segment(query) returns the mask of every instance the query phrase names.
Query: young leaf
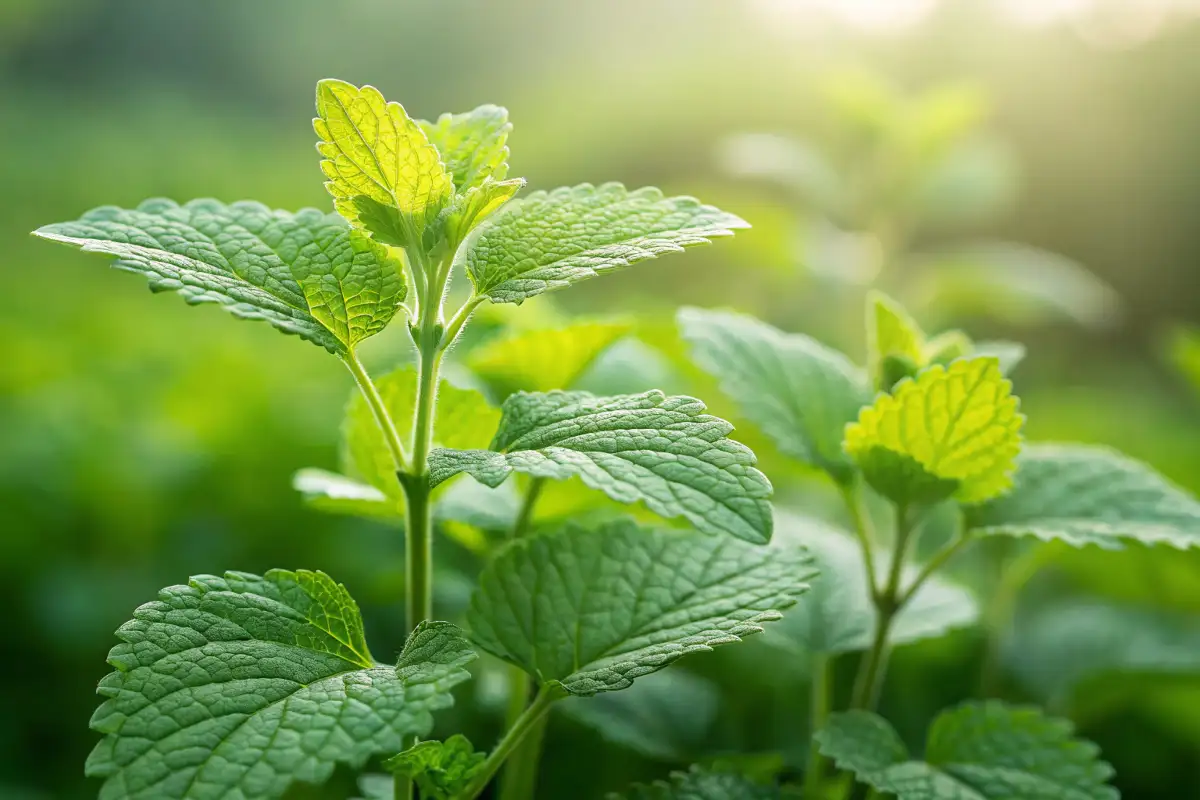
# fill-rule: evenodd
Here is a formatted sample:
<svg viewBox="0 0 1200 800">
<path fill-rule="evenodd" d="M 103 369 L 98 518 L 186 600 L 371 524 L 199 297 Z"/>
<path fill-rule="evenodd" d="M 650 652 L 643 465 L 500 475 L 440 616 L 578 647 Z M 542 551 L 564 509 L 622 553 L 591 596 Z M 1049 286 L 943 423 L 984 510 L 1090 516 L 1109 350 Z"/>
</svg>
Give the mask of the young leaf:
<svg viewBox="0 0 1200 800">
<path fill-rule="evenodd" d="M 326 185 L 338 212 L 353 224 L 364 228 L 381 242 L 398 246 L 413 246 L 419 244 L 422 231 L 452 198 L 454 185 L 450 174 L 418 123 L 410 119 L 401 105 L 387 102 L 374 86 L 357 87 L 340 80 L 326 79 L 317 84 L 315 131 L 321 139 L 317 148 L 324 158 L 320 167 L 329 180 Z"/>
<path fill-rule="evenodd" d="M 880 792 L 895 795 L 898 800 L 1117 800 L 1120 794 L 1106 782 L 1114 774 L 1110 766 L 1098 758 L 1098 748 L 1090 742 L 1073 738 L 1071 723 L 1046 717 L 1037 709 L 1006 706 L 995 701 L 967 703 L 940 714 L 930 727 L 923 761 L 912 760 L 898 734 L 882 717 L 862 710 L 833 714 L 825 728 L 815 735 L 822 753 Z"/>
<path fill-rule="evenodd" d="M 693 765 L 687 772 L 673 772 L 669 781 L 658 781 L 650 785 L 638 784 L 633 786 L 624 795 L 610 794 L 607 800 L 779 800 L 781 794 L 777 788 L 761 786 L 742 776 L 729 773 L 709 771 Z"/>
<path fill-rule="evenodd" d="M 489 177 L 478 186 L 473 186 L 463 194 L 457 196 L 444 215 L 443 228 L 450 252 L 455 252 L 468 234 L 507 203 L 525 184 L 525 179 L 514 179 L 502 181 L 496 181 Z"/>
<path fill-rule="evenodd" d="M 477 752 L 469 740 L 459 733 L 450 737 L 444 742 L 431 740 L 420 742 L 407 750 L 386 760 L 383 766 L 397 776 L 414 780 L 421 793 L 422 800 L 452 800 L 467 784 L 486 759 L 486 754 Z"/>
<path fill-rule="evenodd" d="M 1200 502 L 1144 464 L 1103 447 L 1076 445 L 1034 444 L 1018 457 L 1015 484 L 1011 493 L 967 510 L 966 522 L 971 533 L 985 535 L 1033 536 L 1043 540 L 1062 540 L 1073 546 L 1093 545 L 1119 550 L 1127 540 L 1149 545 L 1164 544 L 1181 549 L 1200 547 Z"/>
<path fill-rule="evenodd" d="M 762 630 L 762 623 L 773 621 L 806 590 L 805 580 L 814 574 L 802 549 L 782 554 L 723 537 L 642 528 L 626 518 L 589 530 L 571 524 L 551 534 L 531 536 L 515 541 L 483 571 L 466 618 L 474 639 L 483 649 L 526 670 L 542 684 L 557 684 L 571 694 L 586 696 L 628 687 L 634 679 L 666 667 L 681 656 L 731 642 Z"/>
<path fill-rule="evenodd" d="M 668 397 L 657 391 L 598 399 L 585 392 L 553 392 L 541 394 L 516 393 L 503 403 L 501 423 L 489 450 L 434 450 L 429 459 L 430 483 L 434 486 L 464 471 L 486 486 L 496 487 L 514 472 L 561 481 L 577 475 L 590 487 L 621 503 L 643 502 L 653 512 L 667 518 L 682 517 L 704 533 L 726 533 L 756 543 L 767 543 L 771 534 L 770 483 L 754 466 L 756 458 L 748 448 L 727 438 L 733 426 L 704 412 L 704 404 L 691 397 Z"/>
<path fill-rule="evenodd" d="M 632 326 L 624 322 L 579 322 L 557 328 L 528 330 L 497 338 L 472 351 L 467 366 L 505 396 L 519 390 L 542 391 L 572 388 L 573 384 L 604 351 L 629 332 Z"/>
<path fill-rule="evenodd" d="M 709 681 L 679 668 L 645 676 L 623 691 L 602 693 L 591 697 L 570 697 L 556 706 L 563 714 L 597 731 L 608 741 L 627 747 L 640 754 L 659 761 L 685 761 L 701 752 L 706 737 L 716 718 L 720 699 L 717 687 Z"/>
<path fill-rule="evenodd" d="M 1011 382 L 1004 379 L 994 358 L 975 358 L 956 361 L 945 368 L 938 364 L 923 371 L 915 380 L 902 381 L 891 395 L 884 394 L 860 413 L 858 420 L 846 427 L 845 449 L 857 461 L 872 486 L 895 502 L 931 503 L 953 494 L 962 503 L 980 502 L 1000 494 L 1011 485 L 1014 460 L 1021 447 L 1020 429 L 1025 418 L 1017 412 L 1018 400 L 1011 393 Z"/>
<path fill-rule="evenodd" d="M 867 586 L 860 545 L 848 535 L 813 520 L 786 514 L 777 514 L 772 548 L 787 549 L 803 546 L 808 548 L 818 572 L 806 599 L 769 630 L 768 637 L 813 654 L 834 654 L 868 649 L 872 644 L 877 616 Z M 979 604 L 968 590 L 935 575 L 926 581 L 894 619 L 889 639 L 891 645 L 896 646 L 943 635 L 953 629 L 973 625 L 979 617 Z M 912 581 L 920 570 L 909 564 L 904 573 L 905 584 Z M 879 565 L 890 564 L 890 555 L 885 551 L 876 556 Z"/>
<path fill-rule="evenodd" d="M 488 177 L 500 182 L 507 176 L 509 151 L 506 142 L 512 128 L 506 108 L 493 105 L 482 105 L 467 113 L 441 115 L 435 123 L 419 120 L 418 124 L 439 153 L 446 169 L 450 172 L 457 193 L 464 194 L 468 189 L 480 187 Z"/>
<path fill-rule="evenodd" d="M 749 227 L 742 219 L 688 197 L 665 198 L 659 190 L 647 187 L 632 192 L 616 182 L 597 187 L 587 184 L 534 193 L 506 207 L 483 227 L 461 257 L 477 293 L 499 303 L 520 303 L 537 294 L 562 288 L 582 280 L 690 246 L 708 243 L 713 238 L 732 235 L 733 229 Z"/>
<path fill-rule="evenodd" d="M 117 634 L 122 641 L 108 656 L 117 671 L 102 679 L 97 692 L 106 698 L 93 716 L 91 726 L 105 735 L 86 762 L 88 775 L 107 778 L 99 796 L 104 800 L 123 798 L 213 800 L 235 796 L 274 798 L 282 796 L 292 781 L 323 782 L 340 761 L 359 768 L 372 754 L 400 750 L 409 735 L 425 736 L 432 727 L 432 712 L 452 704 L 451 688 L 469 677 L 463 666 L 476 657 L 455 626 L 440 622 L 422 623 L 410 636 L 395 667 L 376 662 L 368 652 L 358 608 L 343 586 L 319 572 L 273 570 L 262 577 L 243 573 L 194 576 L 188 585 L 164 588 L 157 601 L 141 606 Z"/>
<path fill-rule="evenodd" d="M 380 245 L 349 229 L 338 216 L 307 208 L 295 213 L 270 209 L 258 203 L 245 201 L 227 205 L 211 200 L 194 200 L 182 206 L 166 199 L 151 199 L 130 210 L 107 206 L 92 210 L 76 221 L 48 225 L 34 232 L 40 237 L 116 257 L 114 267 L 146 275 L 153 291 L 177 291 L 190 303 L 216 302 L 239 317 L 264 320 L 283 332 L 297 334 L 337 355 L 384 329 L 407 294 L 399 262 Z"/>
<path fill-rule="evenodd" d="M 854 465 L 841 447 L 845 425 L 855 419 L 860 409 L 870 401 L 871 395 L 864 373 L 843 355 L 801 334 L 788 334 L 745 315 L 685 307 L 677 316 L 682 335 L 691 345 L 694 362 L 721 381 L 721 389 L 738 403 L 741 413 L 771 438 L 784 454 L 826 470 L 838 481 L 848 480 L 854 473 Z"/>
<path fill-rule="evenodd" d="M 868 366 L 871 375 L 875 376 L 878 387 L 887 392 L 897 381 L 886 374 L 885 363 L 887 359 L 897 359 L 912 366 L 912 374 L 927 365 L 925 334 L 904 308 L 881 292 L 871 292 L 868 298 Z"/>
</svg>

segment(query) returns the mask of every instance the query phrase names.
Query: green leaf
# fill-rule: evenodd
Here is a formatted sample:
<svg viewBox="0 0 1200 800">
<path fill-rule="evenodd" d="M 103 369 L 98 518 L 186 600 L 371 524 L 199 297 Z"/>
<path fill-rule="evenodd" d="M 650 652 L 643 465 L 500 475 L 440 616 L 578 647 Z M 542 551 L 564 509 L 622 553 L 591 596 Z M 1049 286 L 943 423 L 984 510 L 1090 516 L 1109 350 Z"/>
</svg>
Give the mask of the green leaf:
<svg viewBox="0 0 1200 800">
<path fill-rule="evenodd" d="M 1134 674 L 1140 676 L 1193 676 L 1200 672 L 1200 622 L 1195 615 L 1162 611 L 1155 609 L 1118 605 L 1096 599 L 1071 599 L 1050 604 L 1040 604 L 1028 614 L 1018 614 L 1011 640 L 1006 643 L 1006 661 L 1025 687 L 1049 702 L 1062 703 L 1069 700 L 1072 692 L 1081 682 L 1094 677 L 1118 674 Z"/>
<path fill-rule="evenodd" d="M 708 243 L 713 238 L 732 235 L 733 229 L 749 227 L 742 219 L 688 197 L 665 198 L 659 190 L 647 187 L 631 192 L 616 182 L 597 187 L 587 184 L 534 193 L 510 205 L 484 225 L 465 253 L 460 255 L 477 293 L 499 303 L 520 303 L 537 294 L 562 288 L 579 281 L 690 246 Z"/>
<path fill-rule="evenodd" d="M 662 761 L 685 761 L 700 754 L 717 714 L 720 699 L 718 689 L 712 682 L 681 669 L 676 669 L 645 676 L 623 691 L 602 693 L 592 697 L 570 697 L 556 706 L 563 714 L 599 732 L 606 740 L 629 748 L 646 757 Z"/>
<path fill-rule="evenodd" d="M 486 759 L 486 755 L 475 751 L 470 741 L 464 736 L 456 734 L 444 741 L 423 741 L 405 751 L 386 760 L 383 766 L 397 776 L 414 780 L 421 793 L 422 800 L 452 800 L 467 784 Z"/>
<path fill-rule="evenodd" d="M 569 525 L 551 534 L 537 535 L 512 542 L 482 573 L 467 616 L 473 639 L 483 649 L 526 670 L 542 684 L 559 685 L 569 693 L 586 696 L 627 687 L 638 677 L 660 670 L 688 653 L 704 651 L 761 631 L 761 624 L 775 620 L 808 586 L 803 582 L 814 574 L 802 549 L 783 554 L 723 537 L 708 537 L 696 533 L 643 528 L 625 518 L 592 529 Z"/>
<path fill-rule="evenodd" d="M 293 478 L 293 488 L 301 494 L 307 504 L 323 512 L 371 518 L 391 519 L 403 516 L 403 505 L 397 503 L 397 497 L 386 494 L 374 486 L 357 481 L 342 475 L 315 468 L 306 468 L 296 472 Z"/>
<path fill-rule="evenodd" d="M 748 316 L 727 312 L 683 308 L 676 317 L 683 337 L 690 343 L 693 361 L 720 381 L 722 390 L 736 401 L 742 414 L 764 432 L 787 455 L 826 470 L 838 481 L 848 480 L 854 473 L 854 465 L 841 447 L 845 425 L 855 419 L 860 409 L 872 398 L 864 373 L 845 356 L 801 334 L 788 334 Z"/>
<path fill-rule="evenodd" d="M 895 795 L 898 800 L 1116 800 L 1121 795 L 1107 783 L 1113 772 L 1111 766 L 1100 760 L 1098 748 L 1090 742 L 1074 738 L 1071 723 L 1044 716 L 1038 709 L 1007 706 L 996 701 L 967 703 L 939 714 L 929 729 L 924 761 L 912 760 L 896 731 L 882 718 L 865 710 L 833 714 L 825 728 L 815 735 L 822 753 L 878 791 Z"/>
<path fill-rule="evenodd" d="M 359 777 L 358 781 L 359 789 L 362 794 L 362 798 L 354 798 L 351 800 L 394 800 L 394 780 L 392 776 L 373 773 L 369 773 Z"/>
<path fill-rule="evenodd" d="M 500 182 L 507 176 L 509 151 L 506 142 L 512 129 L 507 109 L 493 105 L 482 105 L 467 113 L 441 115 L 435 123 L 419 120 L 418 124 L 439 153 L 447 171 L 451 174 L 457 193 L 462 194 L 472 188 L 479 188 L 488 177 Z"/>
<path fill-rule="evenodd" d="M 770 482 L 754 467 L 755 457 L 748 448 L 727 438 L 733 427 L 724 420 L 705 414 L 705 405 L 692 397 L 668 397 L 658 391 L 598 399 L 585 392 L 554 392 L 540 394 L 516 393 L 503 403 L 501 423 L 489 450 L 434 450 L 428 462 L 432 487 L 464 471 L 486 486 L 496 487 L 514 472 L 561 481 L 577 475 L 589 486 L 624 504 L 643 502 L 652 512 L 667 518 L 682 517 L 704 533 L 725 533 L 760 544 L 769 540 L 771 531 Z"/>
<path fill-rule="evenodd" d="M 914 366 L 914 372 L 927 366 L 926 341 L 925 334 L 904 308 L 881 292 L 873 291 L 868 297 L 868 367 L 872 375 L 876 376 L 877 386 L 887 392 L 896 382 L 883 380 L 884 359 L 895 358 L 906 360 Z"/>
<path fill-rule="evenodd" d="M 481 185 L 472 187 L 464 194 L 457 196 L 444 215 L 443 228 L 450 252 L 455 252 L 467 235 L 508 202 L 525 184 L 524 179 L 514 179 L 503 181 L 496 181 L 489 177 Z"/>
<path fill-rule="evenodd" d="M 107 779 L 99 796 L 104 800 L 123 798 L 214 800 L 230 797 L 281 797 L 293 781 L 321 783 L 340 761 L 359 768 L 372 754 L 400 750 L 407 736 L 425 736 L 432 727 L 432 712 L 452 705 L 451 688 L 469 677 L 463 666 L 475 657 L 456 627 L 445 622 L 422 623 L 410 636 L 395 667 L 375 662 L 367 649 L 359 609 L 344 587 L 320 572 L 274 570 L 262 576 L 231 572 L 222 577 L 201 574 L 187 585 L 164 588 L 157 601 L 142 605 L 117 634 L 122 643 L 111 649 L 108 662 L 118 669 L 102 680 L 97 692 L 106 698 L 91 719 L 92 728 L 105 735 L 87 761 L 87 774 Z"/>
<path fill-rule="evenodd" d="M 1061 540 L 1075 546 L 1092 545 L 1119 550 L 1127 540 L 1149 545 L 1164 544 L 1181 549 L 1200 547 L 1200 502 L 1143 464 L 1104 447 L 1077 445 L 1033 444 L 1018 457 L 1015 484 L 1010 494 L 967 510 L 967 528 L 976 535 L 1032 536 L 1046 541 Z"/>
<path fill-rule="evenodd" d="M 624 795 L 610 794 L 607 800 L 778 800 L 781 796 L 778 788 L 761 786 L 742 776 L 730 773 L 709 771 L 693 765 L 687 772 L 673 772 L 669 781 L 658 781 L 650 785 L 640 784 L 634 785 Z"/>
<path fill-rule="evenodd" d="M 572 388 L 575 381 L 615 342 L 628 334 L 632 326 L 625 322 L 583 321 L 555 328 L 524 330 L 492 340 L 472 352 L 467 362 L 471 370 L 497 389 L 498 394 L 506 396 L 515 391 L 546 391 Z"/>
<path fill-rule="evenodd" d="M 385 328 L 407 294 L 400 262 L 379 245 L 348 228 L 339 216 L 309 209 L 293 212 L 272 210 L 259 203 L 245 201 L 227 205 L 211 200 L 194 200 L 182 206 L 165 199 L 151 199 L 130 210 L 107 205 L 88 212 L 77 221 L 48 225 L 34 232 L 40 237 L 115 257 L 114 267 L 146 275 L 153 291 L 176 291 L 190 303 L 215 302 L 241 318 L 264 320 L 283 332 L 294 333 L 338 355 Z"/>
<path fill-rule="evenodd" d="M 812 519 L 786 514 L 776 514 L 776 532 L 771 547 L 784 550 L 805 546 L 811 554 L 818 573 L 807 596 L 777 624 L 770 628 L 767 638 L 813 654 L 835 654 L 868 649 L 873 641 L 877 614 L 870 598 L 860 545 L 851 536 Z M 975 624 L 979 616 L 979 606 L 972 594 L 961 587 L 935 575 L 929 578 L 896 616 L 891 627 L 889 644 L 897 646 L 943 635 L 953 629 Z M 910 584 L 920 570 L 914 565 L 907 565 L 903 574 L 905 584 Z M 881 569 L 890 563 L 890 553 L 877 550 L 876 560 Z"/>
<path fill-rule="evenodd" d="M 418 245 L 422 232 L 453 197 L 453 179 L 425 133 L 397 102 L 387 103 L 378 90 L 371 86 L 357 87 L 340 80 L 326 79 L 317 83 L 315 131 L 321 139 L 317 147 L 324 158 L 320 167 L 329 180 L 325 184 L 339 213 L 355 225 L 363 227 L 382 242 L 400 246 Z"/>
<path fill-rule="evenodd" d="M 975 358 L 956 361 L 945 368 L 938 364 L 925 370 L 914 380 L 901 381 L 891 395 L 883 394 L 846 429 L 845 449 L 858 462 L 872 486 L 895 502 L 931 503 L 953 494 L 962 503 L 980 502 L 1000 494 L 1011 486 L 1014 460 L 1021 447 L 1020 430 L 1025 419 L 1018 412 L 1018 399 L 1011 394 L 1011 382 L 1003 378 L 995 358 Z"/>
</svg>

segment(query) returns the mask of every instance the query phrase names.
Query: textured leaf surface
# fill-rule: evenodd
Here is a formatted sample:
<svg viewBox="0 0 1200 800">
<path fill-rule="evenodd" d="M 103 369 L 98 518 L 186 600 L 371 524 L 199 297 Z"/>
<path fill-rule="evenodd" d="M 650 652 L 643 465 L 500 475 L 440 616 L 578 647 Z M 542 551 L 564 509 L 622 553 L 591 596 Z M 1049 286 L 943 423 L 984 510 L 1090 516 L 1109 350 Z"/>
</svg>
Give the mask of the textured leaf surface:
<svg viewBox="0 0 1200 800">
<path fill-rule="evenodd" d="M 456 734 L 443 741 L 424 741 L 385 761 L 383 766 L 398 776 L 407 777 L 414 780 L 421 793 L 422 800 L 451 800 L 462 790 L 486 759 L 486 755 L 475 751 L 470 741 L 464 736 Z"/>
<path fill-rule="evenodd" d="M 846 429 L 845 448 L 863 468 L 865 476 L 878 491 L 895 500 L 933 501 L 944 484 L 943 497 L 952 492 L 960 502 L 971 503 L 989 499 L 1011 487 L 1015 458 L 1021 447 L 1020 430 L 1025 419 L 1018 412 L 1018 402 L 994 358 L 974 358 L 955 361 L 947 367 L 936 365 L 923 371 L 915 380 L 902 381 L 891 395 L 883 394 Z"/>
<path fill-rule="evenodd" d="M 384 329 L 407 293 L 398 262 L 382 247 L 348 228 L 340 217 L 308 208 L 295 213 L 270 209 L 258 203 L 245 201 L 227 205 L 211 200 L 195 200 L 181 206 L 167 199 L 152 199 L 131 210 L 108 206 L 92 210 L 76 221 L 49 225 L 35 231 L 38 236 L 115 257 L 115 267 L 145 275 L 154 291 L 177 291 L 188 303 L 216 302 L 239 317 L 264 320 L 283 332 L 294 333 L 337 354 Z"/>
<path fill-rule="evenodd" d="M 863 710 L 833 714 L 825 728 L 816 735 L 822 753 L 866 783 L 901 800 L 1115 800 L 1120 794 L 1106 782 L 1113 775 L 1110 765 L 1100 760 L 1098 748 L 1092 743 L 1074 738 L 1071 723 L 1046 717 L 1037 709 L 1006 706 L 996 702 L 967 703 L 939 715 L 930 728 L 923 761 L 912 760 L 895 730 L 883 718 Z"/>
<path fill-rule="evenodd" d="M 451 174 L 457 193 L 462 194 L 471 188 L 479 187 L 489 177 L 501 182 L 508 173 L 507 159 L 509 152 L 506 142 L 512 128 L 506 108 L 493 105 L 482 105 L 467 113 L 441 115 L 436 122 L 418 121 L 429 141 L 437 149 L 446 168 Z"/>
<path fill-rule="evenodd" d="M 484 649 L 524 669 L 542 683 L 558 683 L 570 693 L 583 696 L 625 688 L 636 678 L 663 668 L 688 653 L 704 651 L 761 631 L 763 623 L 774 621 L 806 588 L 813 571 L 803 550 L 781 553 L 722 537 L 709 537 L 693 533 L 642 528 L 627 518 L 590 529 L 570 525 L 554 533 L 517 540 L 484 570 L 467 616 L 473 639 Z"/>
<path fill-rule="evenodd" d="M 623 795 L 611 794 L 608 800 L 777 800 L 781 795 L 777 788 L 760 786 L 739 775 L 705 770 L 694 766 L 686 772 L 673 772 L 669 781 L 660 781 L 647 785 L 638 784 L 632 787 Z"/>
<path fill-rule="evenodd" d="M 562 288 L 582 280 L 690 246 L 708 243 L 713 238 L 732 235 L 734 229 L 748 227 L 742 219 L 688 197 L 665 198 L 659 190 L 647 187 L 632 192 L 616 182 L 597 187 L 587 184 L 534 193 L 508 206 L 482 227 L 465 255 L 465 265 L 478 294 L 487 296 L 494 302 L 521 302 L 540 293 Z"/>
<path fill-rule="evenodd" d="M 1182 549 L 1200 546 L 1200 502 L 1144 464 L 1103 447 L 1076 445 L 1032 444 L 1018 458 L 1014 489 L 1008 494 L 967 511 L 967 526 L 977 534 L 1031 536 L 1046 540 L 1061 540 L 1075 546 L 1094 545 L 1117 550 L 1128 540 L 1150 545 L 1165 544 Z"/>
<path fill-rule="evenodd" d="M 438 153 L 421 128 L 397 102 L 388 103 L 374 86 L 356 87 L 344 81 L 329 79 L 318 82 L 314 128 L 320 139 L 318 150 L 324 158 L 320 166 L 328 179 L 326 186 L 339 213 L 354 224 L 363 225 L 373 234 L 389 244 L 414 244 L 407 232 L 419 235 L 451 199 L 454 184 Z"/>
<path fill-rule="evenodd" d="M 469 677 L 463 666 L 475 657 L 456 627 L 445 623 L 422 623 L 408 639 L 396 667 L 375 662 L 367 648 L 357 606 L 343 587 L 322 573 L 275 571 L 261 577 L 244 573 L 195 576 L 188 585 L 166 588 L 157 601 L 142 606 L 117 633 L 122 642 L 111 650 L 108 661 L 118 670 L 101 681 L 98 692 L 107 698 L 92 717 L 92 728 L 106 735 L 87 760 L 87 774 L 107 778 L 100 798 L 276 798 L 294 781 L 322 782 L 340 761 L 359 767 L 373 754 L 401 749 L 406 735 L 426 735 L 432 726 L 432 711 L 451 705 L 451 688 Z"/>
<path fill-rule="evenodd" d="M 778 513 L 772 548 L 784 550 L 801 546 L 808 547 L 818 573 L 807 596 L 778 624 L 770 627 L 768 638 L 789 644 L 809 653 L 833 654 L 868 649 L 873 641 L 876 615 L 868 590 L 860 545 L 850 536 L 815 520 Z M 935 575 L 925 582 L 893 621 L 889 642 L 895 646 L 939 636 L 953 629 L 973 625 L 979 617 L 979 606 L 972 594 L 965 589 Z M 920 569 L 910 564 L 904 571 L 905 586 L 914 580 Z M 882 570 L 892 559 L 888 552 L 881 550 L 875 558 Z"/>
<path fill-rule="evenodd" d="M 624 746 L 652 759 L 681 762 L 700 754 L 709 731 L 715 721 L 720 699 L 717 687 L 709 681 L 679 668 L 642 677 L 623 691 L 602 693 L 592 697 L 571 697 L 555 706 L 558 711 L 597 731 L 607 740 Z"/>
<path fill-rule="evenodd" d="M 850 478 L 855 467 L 841 447 L 845 427 L 872 398 L 864 373 L 843 355 L 802 334 L 788 334 L 751 317 L 735 313 L 686 308 L 679 311 L 678 320 L 683 337 L 690 343 L 693 361 L 719 380 L 723 391 L 737 402 L 742 414 L 771 438 L 784 454 L 829 471 L 838 481 Z"/>
<path fill-rule="evenodd" d="M 643 502 L 652 511 L 666 518 L 682 517 L 705 533 L 726 533 L 761 544 L 769 540 L 771 531 L 770 482 L 754 467 L 755 457 L 749 449 L 727 438 L 733 426 L 704 412 L 704 404 L 691 397 L 667 397 L 658 391 L 599 399 L 584 392 L 553 392 L 541 394 L 515 393 L 503 405 L 501 423 L 489 450 L 435 450 L 430 457 L 430 480 L 434 486 L 463 471 L 487 486 L 499 486 L 513 471 L 561 481 L 576 475 L 587 485 L 622 503 Z"/>
<path fill-rule="evenodd" d="M 456 250 L 469 233 L 508 202 L 525 184 L 524 179 L 513 179 L 502 181 L 495 181 L 489 177 L 478 186 L 471 187 L 463 194 L 456 196 L 454 202 L 445 213 L 444 230 L 451 250 Z"/>
<path fill-rule="evenodd" d="M 526 330 L 497 338 L 472 352 L 467 364 L 473 371 L 505 395 L 519 390 L 542 391 L 573 388 L 573 384 L 604 351 L 629 332 L 632 326 L 623 322 L 584 321 L 556 328 Z"/>
</svg>

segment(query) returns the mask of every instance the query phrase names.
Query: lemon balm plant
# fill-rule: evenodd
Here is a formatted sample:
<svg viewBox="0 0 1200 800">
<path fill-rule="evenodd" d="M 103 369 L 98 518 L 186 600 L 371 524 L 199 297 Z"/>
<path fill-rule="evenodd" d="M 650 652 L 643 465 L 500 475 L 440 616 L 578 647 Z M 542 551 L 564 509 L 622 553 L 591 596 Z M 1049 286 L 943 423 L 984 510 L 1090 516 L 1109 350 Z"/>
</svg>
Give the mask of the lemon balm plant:
<svg viewBox="0 0 1200 800">
<path fill-rule="evenodd" d="M 103 737 L 87 761 L 87 773 L 104 779 L 103 798 L 276 798 L 296 781 L 322 782 L 340 762 L 361 769 L 371 757 L 388 757 L 394 797 L 476 798 L 503 764 L 558 698 L 619 690 L 683 656 L 757 632 L 808 587 L 809 557 L 799 548 L 782 557 L 763 548 L 772 533 L 771 488 L 748 449 L 727 437 L 733 426 L 707 413 L 699 400 L 656 392 L 603 398 L 576 391 L 518 392 L 493 409 L 480 394 L 445 385 L 439 374 L 444 357 L 481 303 L 513 303 L 730 233 L 745 222 L 694 199 L 613 184 L 576 186 L 514 198 L 525 181 L 508 178 L 508 113 L 495 105 L 420 122 L 373 89 L 327 79 L 317 88 L 317 145 L 335 212 L 273 210 L 254 202 L 148 200 L 132 210 L 106 206 L 35 232 L 44 238 L 113 257 L 115 267 L 145 275 L 154 291 L 176 291 L 190 303 L 217 303 L 241 318 L 261 320 L 326 349 L 348 367 L 361 397 L 349 407 L 346 430 L 350 476 L 307 475 L 315 493 L 363 512 L 404 515 L 407 641 L 382 644 L 383 660 L 368 647 L 358 607 L 346 588 L 322 572 L 302 570 L 196 576 L 139 608 L 119 632 L 92 725 Z M 433 603 L 434 494 L 464 473 L 489 487 L 525 475 L 527 495 L 507 545 L 488 555 L 463 628 L 438 620 Z M 478 647 L 512 664 L 535 689 L 526 703 L 520 691 L 507 731 L 491 752 L 481 753 L 460 735 L 429 742 L 434 712 L 448 705 Z M 671 528 L 621 518 L 529 532 L 530 510 L 544 481 L 568 479 L 681 524 Z M 361 363 L 356 348 L 391 324 L 406 325 L 417 366 L 374 380 Z M 471 290 L 460 306 L 447 309 L 448 286 L 454 273 L 466 273 Z"/>
</svg>

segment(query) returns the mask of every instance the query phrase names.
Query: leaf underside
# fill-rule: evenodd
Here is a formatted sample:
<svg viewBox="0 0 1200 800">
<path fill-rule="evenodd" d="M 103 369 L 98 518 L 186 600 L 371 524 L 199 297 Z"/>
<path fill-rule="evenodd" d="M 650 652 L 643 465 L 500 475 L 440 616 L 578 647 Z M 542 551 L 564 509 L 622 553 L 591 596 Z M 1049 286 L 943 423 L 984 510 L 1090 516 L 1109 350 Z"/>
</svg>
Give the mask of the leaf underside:
<svg viewBox="0 0 1200 800">
<path fill-rule="evenodd" d="M 274 570 L 261 577 L 245 573 L 196 576 L 187 585 L 164 588 L 158 600 L 144 605 L 116 632 L 121 641 L 108 655 L 116 670 L 101 681 L 97 692 L 107 698 L 92 716 L 91 727 L 106 735 L 87 760 L 87 774 L 105 778 L 101 799 L 210 800 L 280 797 L 295 780 L 318 784 L 328 778 L 339 761 L 359 768 L 371 755 L 401 750 L 408 735 L 426 736 L 432 726 L 432 712 L 452 704 L 451 688 L 469 677 L 463 666 L 475 657 L 456 627 L 445 623 L 424 623 L 411 634 L 396 666 L 376 662 L 367 651 L 359 609 L 344 588 L 322 573 Z"/>
<path fill-rule="evenodd" d="M 473 640 L 483 649 L 526 670 L 542 684 L 558 684 L 569 693 L 583 696 L 625 688 L 636 678 L 659 670 L 688 653 L 704 651 L 760 631 L 763 623 L 773 621 L 808 587 L 804 581 L 814 574 L 805 551 L 798 549 L 783 554 L 730 539 L 687 532 L 643 528 L 626 518 L 589 529 L 569 525 L 553 533 L 516 540 L 482 574 L 467 617 Z"/>
<path fill-rule="evenodd" d="M 667 518 L 682 517 L 704 533 L 725 533 L 760 544 L 769 540 L 771 531 L 770 482 L 754 467 L 755 457 L 748 448 L 727 438 L 733 427 L 725 421 L 704 413 L 705 405 L 691 397 L 668 397 L 657 391 L 599 399 L 586 392 L 552 392 L 542 394 L 516 393 L 503 404 L 501 424 L 489 450 L 435 450 L 430 457 L 430 481 L 434 486 L 464 471 L 485 485 L 495 487 L 514 472 L 561 481 L 577 475 L 589 486 L 622 503 L 643 502 L 653 512 Z"/>
</svg>

